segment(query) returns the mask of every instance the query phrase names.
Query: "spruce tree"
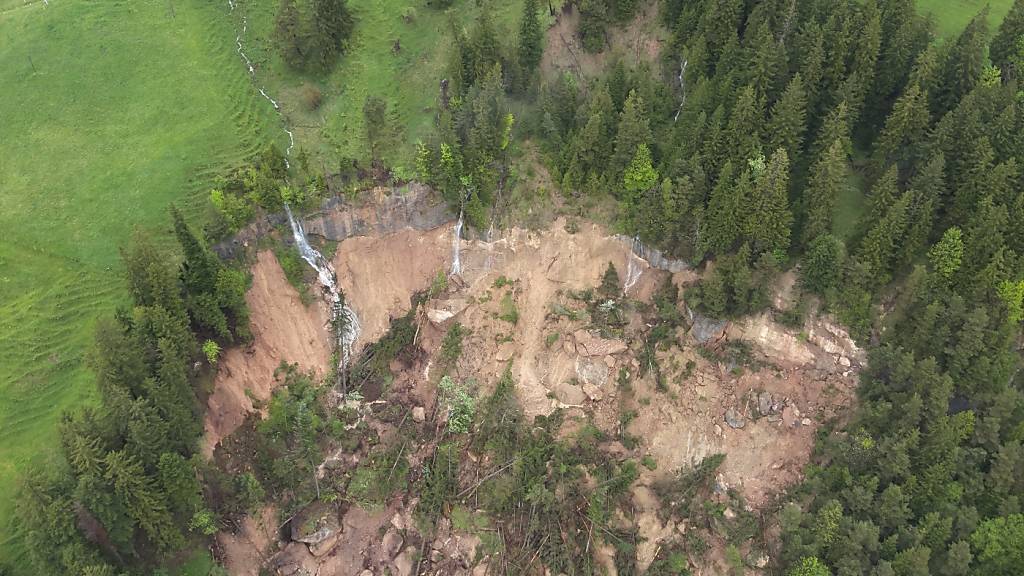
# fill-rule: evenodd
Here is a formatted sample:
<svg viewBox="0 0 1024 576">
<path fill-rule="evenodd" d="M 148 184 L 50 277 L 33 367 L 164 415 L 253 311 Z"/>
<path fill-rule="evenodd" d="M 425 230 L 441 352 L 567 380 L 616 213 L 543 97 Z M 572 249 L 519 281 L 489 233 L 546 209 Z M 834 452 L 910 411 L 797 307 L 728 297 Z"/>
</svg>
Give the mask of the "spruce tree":
<svg viewBox="0 0 1024 576">
<path fill-rule="evenodd" d="M 919 254 L 922 248 L 929 244 L 938 211 L 946 195 L 944 180 L 945 158 L 939 152 L 911 179 L 908 189 L 913 191 L 908 220 L 909 224 L 900 260 L 900 265 L 909 265 Z"/>
<path fill-rule="evenodd" d="M 774 150 L 781 148 L 785 149 L 790 159 L 799 158 L 802 150 L 803 140 L 807 125 L 806 114 L 807 96 L 800 73 L 796 73 L 792 79 L 781 97 L 772 108 L 771 117 L 767 127 L 767 136 L 770 148 Z"/>
<path fill-rule="evenodd" d="M 610 166 L 610 174 L 617 179 L 634 157 L 641 144 L 649 144 L 651 140 L 651 133 L 642 98 L 633 89 L 625 101 L 616 132 L 615 149 Z"/>
<path fill-rule="evenodd" d="M 707 214 L 707 224 L 704 236 L 702 249 L 719 255 L 729 252 L 737 244 L 746 223 L 743 218 L 745 201 L 750 196 L 753 185 L 753 177 L 751 169 L 744 170 L 734 182 L 732 162 L 727 162 L 720 174 L 717 183 L 710 196 Z"/>
<path fill-rule="evenodd" d="M 977 86 L 985 67 L 988 29 L 988 7 L 986 6 L 967 26 L 954 43 L 942 68 L 944 73 L 943 82 L 939 90 L 938 102 L 940 114 L 950 110 L 967 94 Z"/>
<path fill-rule="evenodd" d="M 160 491 L 151 478 L 146 475 L 141 464 L 133 457 L 124 451 L 110 452 L 105 459 L 105 477 L 112 485 L 115 493 L 125 504 L 129 515 L 143 530 L 151 541 L 161 550 L 167 552 L 178 548 L 183 542 L 182 535 L 175 525 Z"/>
<path fill-rule="evenodd" d="M 1021 46 L 1021 40 L 1024 36 L 1024 0 L 1016 0 L 1011 9 L 1000 25 L 990 44 L 990 56 L 993 64 L 1002 69 L 1004 73 L 1014 77 L 1022 71 L 1014 70 L 1015 58 L 1020 54 Z"/>
<path fill-rule="evenodd" d="M 845 100 L 840 102 L 828 113 L 809 151 L 812 158 L 819 158 L 838 138 L 841 144 L 843 153 L 848 157 L 852 156 L 853 148 L 851 137 L 852 129 L 851 129 L 849 108 Z"/>
<path fill-rule="evenodd" d="M 182 280 L 187 291 L 192 294 L 213 293 L 215 289 L 218 271 L 221 265 L 217 258 L 202 241 L 198 239 L 177 208 L 172 206 L 170 210 L 173 221 L 175 234 L 184 254 L 184 259 L 182 265 Z"/>
<path fill-rule="evenodd" d="M 821 295 L 825 295 L 838 288 L 841 275 L 845 250 L 842 241 L 830 234 L 824 234 L 811 241 L 801 263 L 801 283 L 806 289 Z"/>
<path fill-rule="evenodd" d="M 881 14 L 878 8 L 876 0 L 867 0 L 862 10 L 863 14 L 858 37 L 852 48 L 850 74 L 845 92 L 848 98 L 852 117 L 858 118 L 865 99 L 871 91 L 875 77 L 875 72 L 881 44 Z"/>
<path fill-rule="evenodd" d="M 914 0 L 890 0 L 882 4 L 882 43 L 880 52 L 874 91 L 876 95 L 874 102 L 879 103 L 884 102 L 898 91 L 904 84 L 917 55 L 927 45 L 928 37 L 924 19 L 917 16 Z"/>
<path fill-rule="evenodd" d="M 744 228 L 745 237 L 750 242 L 754 256 L 767 252 L 775 254 L 784 253 L 789 249 L 792 221 L 792 215 L 788 205 L 789 163 L 788 154 L 780 147 L 772 156 L 767 165 L 756 173 L 752 191 L 745 203 L 746 217 Z"/>
<path fill-rule="evenodd" d="M 336 57 L 340 53 L 354 26 L 354 20 L 348 9 L 346 0 L 312 0 L 312 36 L 319 59 L 320 66 L 326 70 L 332 65 Z"/>
<path fill-rule="evenodd" d="M 518 43 L 518 54 L 519 64 L 527 74 L 532 73 L 540 63 L 543 52 L 543 31 L 538 16 L 538 0 L 524 0 L 523 13 L 520 24 Z"/>
<path fill-rule="evenodd" d="M 303 36 L 299 10 L 295 0 L 281 0 L 275 18 L 275 25 L 274 36 L 283 59 L 289 66 L 295 69 L 300 69 L 306 64 L 303 43 Z"/>
<path fill-rule="evenodd" d="M 907 224 L 907 212 L 910 201 L 910 193 L 906 192 L 890 205 L 882 218 L 875 221 L 868 231 L 857 253 L 858 260 L 866 266 L 868 276 L 866 279 L 869 285 L 879 286 L 888 282 L 890 278 L 891 267 L 903 237 Z"/>
<path fill-rule="evenodd" d="M 736 163 L 741 165 L 761 154 L 760 133 L 760 127 L 763 120 L 762 104 L 753 86 L 749 85 L 739 93 L 729 118 L 729 122 L 726 130 L 729 144 L 729 159 Z"/>
<path fill-rule="evenodd" d="M 905 170 L 914 165 L 920 158 L 930 121 L 927 93 L 914 84 L 897 100 L 875 145 L 874 165 L 877 172 L 883 167 L 893 163 Z"/>
<path fill-rule="evenodd" d="M 846 182 L 849 169 L 847 157 L 841 139 L 837 138 L 812 168 L 810 180 L 804 192 L 803 207 L 805 218 L 803 228 L 803 241 L 808 243 L 819 236 L 830 232 L 836 203 Z"/>
</svg>

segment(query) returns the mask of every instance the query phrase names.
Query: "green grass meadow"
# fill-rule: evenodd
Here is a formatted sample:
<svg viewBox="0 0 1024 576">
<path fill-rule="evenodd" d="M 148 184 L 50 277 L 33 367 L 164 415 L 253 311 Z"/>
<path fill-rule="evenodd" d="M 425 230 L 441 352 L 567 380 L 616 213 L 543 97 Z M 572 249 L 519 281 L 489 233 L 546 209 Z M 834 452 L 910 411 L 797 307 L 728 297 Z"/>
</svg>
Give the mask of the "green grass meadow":
<svg viewBox="0 0 1024 576">
<path fill-rule="evenodd" d="M 981 11 L 986 5 L 990 6 L 989 22 L 991 29 L 995 30 L 1009 11 L 1013 4 L 1013 0 L 917 0 L 917 5 L 922 13 L 930 14 L 935 20 L 937 32 L 941 37 L 951 37 L 957 35 L 969 21 Z"/>
<path fill-rule="evenodd" d="M 483 5 L 487 9 L 501 42 L 512 47 L 522 10 L 522 0 L 496 1 L 458 0 L 446 11 L 428 8 L 422 0 L 349 0 L 348 4 L 356 20 L 356 27 L 348 49 L 331 73 L 323 75 L 304 74 L 289 70 L 275 49 L 272 39 L 277 0 L 238 0 L 238 17 L 248 15 L 246 49 L 268 89 L 280 102 L 294 128 L 297 146 L 302 147 L 334 172 L 340 156 L 365 160 L 370 156 L 364 135 L 362 108 L 367 96 L 377 96 L 387 101 L 401 130 L 395 145 L 385 151 L 384 158 L 390 166 L 411 169 L 415 142 L 426 137 L 432 129 L 439 95 L 439 80 L 445 76 L 450 52 L 450 25 L 470 27 Z M 308 110 L 299 94 L 305 81 L 320 88 L 325 99 L 318 110 Z M 393 51 L 397 39 L 401 50 Z"/>
<path fill-rule="evenodd" d="M 118 252 L 135 226 L 162 231 L 170 220 L 165 209 L 172 200 L 188 208 L 198 206 L 215 174 L 242 162 L 268 140 L 285 138 L 269 105 L 256 94 L 234 49 L 234 26 L 225 3 L 202 0 L 53 0 L 49 3 L 0 0 L 0 207 L 0 438 L 0 562 L 18 567 L 21 551 L 11 523 L 16 477 L 34 459 L 44 458 L 56 447 L 56 428 L 61 412 L 95 399 L 93 376 L 84 364 L 94 322 L 124 301 Z"/>
</svg>

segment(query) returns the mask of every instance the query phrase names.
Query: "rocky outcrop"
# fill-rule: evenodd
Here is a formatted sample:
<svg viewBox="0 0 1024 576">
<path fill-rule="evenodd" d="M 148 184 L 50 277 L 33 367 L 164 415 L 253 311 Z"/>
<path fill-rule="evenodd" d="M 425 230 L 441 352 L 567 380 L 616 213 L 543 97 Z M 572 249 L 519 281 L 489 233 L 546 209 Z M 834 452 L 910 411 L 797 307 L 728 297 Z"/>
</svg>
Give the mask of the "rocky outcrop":
<svg viewBox="0 0 1024 576">
<path fill-rule="evenodd" d="M 616 237 L 622 241 L 630 244 L 633 254 L 647 262 L 650 267 L 657 269 L 675 273 L 693 268 L 689 263 L 684 261 L 670 258 L 661 251 L 655 248 L 648 246 L 636 241 L 632 238 L 620 235 Z"/>
<path fill-rule="evenodd" d="M 728 321 L 712 318 L 704 315 L 688 307 L 686 309 L 688 317 L 691 323 L 690 334 L 698 343 L 702 345 L 715 342 L 723 337 Z"/>
<path fill-rule="evenodd" d="M 408 228 L 424 231 L 434 229 L 455 219 L 444 202 L 427 185 L 411 182 L 403 186 L 395 188 L 379 188 L 361 193 L 354 201 L 341 197 L 330 198 L 322 203 L 319 211 L 300 218 L 306 234 L 337 242 L 350 237 L 374 235 L 384 236 Z M 219 255 L 226 258 L 233 257 L 244 246 L 268 234 L 276 227 L 287 223 L 285 212 L 263 215 L 241 230 L 233 237 L 217 243 L 213 248 Z"/>
<path fill-rule="evenodd" d="M 324 202 L 321 212 L 305 217 L 304 224 L 307 234 L 314 235 L 333 241 L 339 241 L 353 236 L 386 235 L 408 228 L 419 230 L 431 230 L 454 220 L 446 204 L 425 185 L 413 182 L 397 189 L 389 190 L 387 194 L 378 194 L 379 198 L 356 206 L 342 198 L 336 198 Z"/>
</svg>

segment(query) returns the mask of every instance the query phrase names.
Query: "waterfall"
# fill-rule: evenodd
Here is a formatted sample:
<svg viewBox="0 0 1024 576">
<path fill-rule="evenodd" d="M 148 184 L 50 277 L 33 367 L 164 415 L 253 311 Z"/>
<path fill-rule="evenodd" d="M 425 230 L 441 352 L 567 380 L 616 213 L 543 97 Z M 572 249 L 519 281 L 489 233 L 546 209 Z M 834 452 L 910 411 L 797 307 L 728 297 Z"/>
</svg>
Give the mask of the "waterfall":
<svg viewBox="0 0 1024 576">
<path fill-rule="evenodd" d="M 339 367 L 343 370 L 348 366 L 352 353 L 353 345 L 359 334 L 360 329 L 358 317 L 353 309 L 346 304 L 342 303 L 341 293 L 338 287 L 336 273 L 330 262 L 318 251 L 309 244 L 301 223 L 294 216 L 287 203 L 285 208 L 297 247 L 301 256 L 317 273 L 319 282 L 325 291 L 329 292 L 331 299 L 331 317 L 333 326 L 342 323 L 337 343 L 340 354 Z"/>
<path fill-rule="evenodd" d="M 681 65 L 680 72 L 678 78 L 679 79 L 682 96 L 681 102 L 674 118 L 674 122 L 678 121 L 678 119 L 685 104 L 686 100 L 685 73 L 688 64 L 688 60 L 684 59 Z"/>
<path fill-rule="evenodd" d="M 451 275 L 460 275 L 462 272 L 460 256 L 461 246 L 461 235 L 464 223 L 464 214 L 462 209 L 460 209 L 459 217 L 454 229 L 452 247 L 452 256 Z"/>
<path fill-rule="evenodd" d="M 631 248 L 628 256 L 627 271 L 623 292 L 626 293 L 636 284 L 642 272 L 639 262 L 640 258 L 637 253 L 642 251 L 643 247 L 637 234 L 633 239 Z"/>
</svg>

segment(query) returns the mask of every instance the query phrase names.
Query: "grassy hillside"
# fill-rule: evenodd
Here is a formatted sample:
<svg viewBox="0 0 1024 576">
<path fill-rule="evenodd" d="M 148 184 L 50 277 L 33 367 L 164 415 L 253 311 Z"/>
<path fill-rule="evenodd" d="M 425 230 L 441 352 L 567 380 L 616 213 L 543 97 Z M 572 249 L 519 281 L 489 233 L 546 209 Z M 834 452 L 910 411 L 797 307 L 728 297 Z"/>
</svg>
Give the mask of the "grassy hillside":
<svg viewBox="0 0 1024 576">
<path fill-rule="evenodd" d="M 1014 0 L 918 0 L 919 9 L 924 13 L 931 14 L 935 21 L 939 35 L 946 37 L 955 35 L 979 12 L 987 5 L 991 7 L 990 18 L 990 25 L 994 30 L 1009 11 Z"/>
<path fill-rule="evenodd" d="M 123 300 L 117 250 L 126 241 L 133 226 L 156 227 L 168 221 L 165 207 L 172 201 L 187 204 L 207 189 L 212 175 L 242 160 L 268 139 L 282 136 L 269 105 L 254 94 L 233 47 L 234 31 L 225 3 L 194 0 L 111 0 L 100 2 L 57 0 L 27 4 L 19 0 L 0 0 L 0 119 L 0 324 L 0 531 L 0 563 L 15 560 L 20 552 L 9 528 L 16 475 L 30 462 L 55 446 L 56 426 L 60 413 L 94 398 L 93 378 L 83 364 L 95 317 L 109 313 Z"/>
<path fill-rule="evenodd" d="M 477 16 L 482 5 L 487 9 L 500 38 L 510 47 L 514 41 L 522 8 L 522 0 L 500 1 L 457 0 L 447 12 L 430 8 L 422 1 L 400 0 L 348 0 L 357 23 L 349 49 L 332 72 L 326 75 L 299 74 L 286 67 L 272 41 L 273 23 L 279 0 L 238 0 L 237 17 L 248 16 L 246 50 L 257 66 L 261 80 L 281 103 L 295 128 L 297 144 L 326 162 L 331 169 L 339 156 L 366 159 L 369 153 L 365 143 L 362 108 L 367 96 L 377 96 L 389 102 L 401 131 L 399 140 L 384 153 L 390 165 L 410 168 L 415 142 L 428 134 L 432 126 L 439 92 L 439 80 L 445 76 L 450 38 L 450 24 L 469 25 Z M 303 102 L 301 91 L 304 83 L 318 87 L 325 98 L 318 110 L 310 110 Z M 396 40 L 401 49 L 394 51 Z"/>
</svg>

